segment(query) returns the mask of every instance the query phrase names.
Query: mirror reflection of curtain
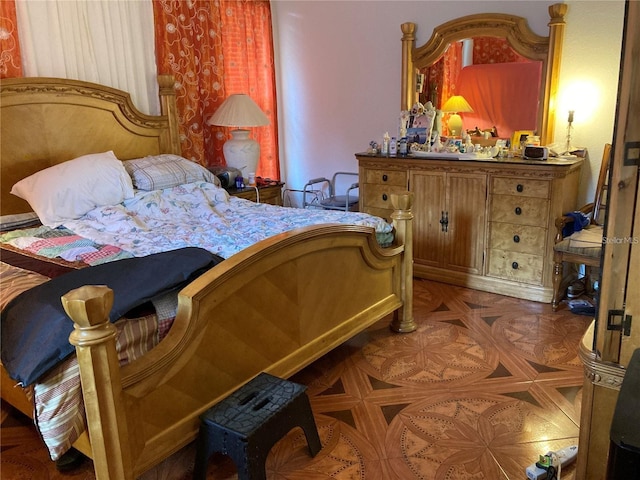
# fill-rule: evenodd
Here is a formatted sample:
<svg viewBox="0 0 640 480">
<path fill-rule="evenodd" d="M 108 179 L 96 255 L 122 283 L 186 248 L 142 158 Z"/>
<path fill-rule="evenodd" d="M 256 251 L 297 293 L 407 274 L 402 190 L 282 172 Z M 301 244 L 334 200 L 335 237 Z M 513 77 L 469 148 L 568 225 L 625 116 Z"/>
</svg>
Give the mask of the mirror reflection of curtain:
<svg viewBox="0 0 640 480">
<path fill-rule="evenodd" d="M 422 70 L 425 75 L 425 84 L 420 100 L 423 104 L 430 100 L 435 108 L 439 109 L 452 94 L 453 96 L 458 74 L 462 66 L 462 42 L 455 42 L 449 46 L 443 56 L 431 66 Z"/>
<path fill-rule="evenodd" d="M 528 58 L 523 57 L 513 50 L 506 39 L 493 37 L 474 37 L 473 42 L 473 64 L 503 63 L 524 62 L 530 62 Z"/>
<path fill-rule="evenodd" d="M 472 106 L 474 112 L 463 115 L 466 130 L 477 128 L 484 130 L 496 127 L 499 136 L 509 138 L 515 130 L 536 130 L 538 107 L 538 99 L 541 77 L 541 63 L 523 57 L 513 50 L 506 39 L 493 37 L 473 37 L 473 65 L 478 66 L 459 73 L 457 86 L 459 94 L 463 95 Z"/>
<path fill-rule="evenodd" d="M 484 130 L 496 128 L 499 138 L 509 138 L 514 131 L 521 130 L 535 131 L 538 117 L 538 99 L 541 77 L 541 62 L 528 62 L 526 63 L 505 63 L 470 65 L 462 69 L 458 77 L 458 93 L 463 96 L 473 108 L 473 112 L 462 114 L 464 130 L 471 130 L 476 129 Z"/>
<path fill-rule="evenodd" d="M 500 136 L 508 138 L 514 130 L 535 130 L 537 119 L 538 104 L 537 99 L 541 77 L 540 62 L 533 62 L 514 51 L 506 39 L 494 37 L 476 37 L 453 43 L 436 63 L 422 72 L 425 73 L 425 87 L 420 98 L 423 103 L 430 99 L 438 109 L 451 95 L 463 95 L 475 112 L 462 114 L 465 129 L 469 130 L 477 127 L 482 130 L 489 129 L 496 126 Z M 495 65 L 512 64 L 529 64 L 521 69 L 517 67 L 491 68 Z M 490 80 L 483 78 L 480 72 L 492 72 Z M 522 110 L 522 105 L 531 105 L 532 109 Z M 514 110 L 513 105 L 519 105 L 518 109 Z M 530 80 L 538 77 L 538 82 Z M 446 115 L 443 120 L 446 125 Z"/>
</svg>

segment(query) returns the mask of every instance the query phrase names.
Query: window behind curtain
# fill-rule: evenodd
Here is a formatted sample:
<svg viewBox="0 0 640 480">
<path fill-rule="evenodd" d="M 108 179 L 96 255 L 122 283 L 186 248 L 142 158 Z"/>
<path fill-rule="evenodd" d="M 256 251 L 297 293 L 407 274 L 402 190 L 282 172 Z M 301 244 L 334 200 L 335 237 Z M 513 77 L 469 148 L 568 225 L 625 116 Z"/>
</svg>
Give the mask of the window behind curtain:
<svg viewBox="0 0 640 480">
<path fill-rule="evenodd" d="M 157 76 L 154 54 L 153 19 L 151 0 L 109 0 L 97 1 L 75 0 L 21 0 L 16 3 L 20 45 L 25 77 L 50 76 L 88 81 L 106 85 L 129 92 L 137 108 L 147 114 L 159 115 Z"/>
</svg>

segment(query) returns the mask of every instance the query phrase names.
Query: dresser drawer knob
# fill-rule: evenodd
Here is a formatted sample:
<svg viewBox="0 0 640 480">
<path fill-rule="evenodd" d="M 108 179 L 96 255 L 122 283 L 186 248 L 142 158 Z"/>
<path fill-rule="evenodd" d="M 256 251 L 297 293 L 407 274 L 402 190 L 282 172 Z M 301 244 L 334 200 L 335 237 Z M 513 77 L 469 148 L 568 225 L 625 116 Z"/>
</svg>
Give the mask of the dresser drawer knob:
<svg viewBox="0 0 640 480">
<path fill-rule="evenodd" d="M 522 184 L 517 184 L 516 190 L 519 192 L 523 192 L 524 188 Z"/>
<path fill-rule="evenodd" d="M 514 270 L 517 269 L 518 269 L 519 265 L 518 266 L 518 262 L 514 262 L 516 261 L 512 262 L 512 265 L 511 265 Z"/>
<path fill-rule="evenodd" d="M 521 215 L 522 213 L 522 209 L 520 207 L 516 207 L 515 210 L 515 214 L 517 215 Z"/>
<path fill-rule="evenodd" d="M 385 201 L 389 200 L 388 199 L 388 197 L 386 193 L 382 194 L 382 199 Z"/>
<path fill-rule="evenodd" d="M 382 180 L 386 182 L 387 180 L 388 182 L 388 176 L 385 174 L 382 175 Z"/>
<path fill-rule="evenodd" d="M 515 243 L 519 243 L 520 241 L 520 239 L 519 235 L 514 235 L 513 240 Z"/>
</svg>

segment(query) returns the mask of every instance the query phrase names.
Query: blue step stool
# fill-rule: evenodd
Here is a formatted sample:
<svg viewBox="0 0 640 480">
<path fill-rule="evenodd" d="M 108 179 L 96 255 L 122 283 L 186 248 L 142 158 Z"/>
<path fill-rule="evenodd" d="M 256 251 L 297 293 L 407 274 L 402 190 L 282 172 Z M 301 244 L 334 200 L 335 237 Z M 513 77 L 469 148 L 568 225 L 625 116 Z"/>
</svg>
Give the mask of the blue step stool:
<svg viewBox="0 0 640 480">
<path fill-rule="evenodd" d="M 315 456 L 322 448 L 305 386 L 276 377 L 262 372 L 256 377 L 202 415 L 197 445 L 194 480 L 205 480 L 209 458 L 215 452 L 229 455 L 236 465 L 239 480 L 266 480 L 265 462 L 270 449 L 293 428 L 297 426 L 301 427 L 305 434 L 311 456 Z"/>
</svg>

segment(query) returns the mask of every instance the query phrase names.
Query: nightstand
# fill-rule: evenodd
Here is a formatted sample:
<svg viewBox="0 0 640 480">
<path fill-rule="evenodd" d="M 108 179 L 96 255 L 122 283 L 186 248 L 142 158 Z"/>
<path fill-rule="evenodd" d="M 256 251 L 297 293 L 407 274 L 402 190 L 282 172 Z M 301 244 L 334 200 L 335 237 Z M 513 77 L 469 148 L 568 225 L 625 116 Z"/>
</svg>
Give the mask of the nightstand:
<svg viewBox="0 0 640 480">
<path fill-rule="evenodd" d="M 278 182 L 272 184 L 260 186 L 257 187 L 257 193 L 255 187 L 246 187 L 241 189 L 237 189 L 234 187 L 230 187 L 226 189 L 230 195 L 250 200 L 255 202 L 272 204 L 281 206 L 283 205 L 282 194 L 283 182 Z"/>
</svg>

